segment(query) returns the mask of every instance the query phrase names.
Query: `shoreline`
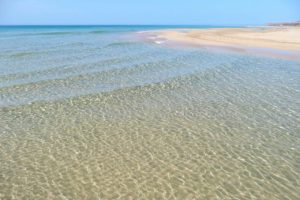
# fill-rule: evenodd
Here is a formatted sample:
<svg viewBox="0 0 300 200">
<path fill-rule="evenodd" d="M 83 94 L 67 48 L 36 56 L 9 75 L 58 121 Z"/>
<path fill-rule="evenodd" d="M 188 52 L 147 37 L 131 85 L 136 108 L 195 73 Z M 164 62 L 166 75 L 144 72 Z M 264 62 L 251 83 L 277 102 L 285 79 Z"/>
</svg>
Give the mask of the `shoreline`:
<svg viewBox="0 0 300 200">
<path fill-rule="evenodd" d="M 262 27 L 240 28 L 223 28 L 201 29 L 182 29 L 146 31 L 141 33 L 140 34 L 143 40 L 168 47 L 196 47 L 219 51 L 228 51 L 261 56 L 265 56 L 300 61 L 300 27 L 284 26 L 286 27 Z"/>
</svg>

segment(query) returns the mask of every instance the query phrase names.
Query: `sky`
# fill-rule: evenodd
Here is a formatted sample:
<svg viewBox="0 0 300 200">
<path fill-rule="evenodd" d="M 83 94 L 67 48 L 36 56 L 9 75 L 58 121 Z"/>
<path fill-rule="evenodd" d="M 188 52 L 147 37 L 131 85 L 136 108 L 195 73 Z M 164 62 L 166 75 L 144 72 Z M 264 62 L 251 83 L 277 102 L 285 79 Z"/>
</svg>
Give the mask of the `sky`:
<svg viewBox="0 0 300 200">
<path fill-rule="evenodd" d="M 278 22 L 295 21 L 300 20 L 300 0 L 203 0 L 0 0 L 0 25 L 83 25 L 87 24 L 92 25 L 112 24 L 117 25 L 206 25 L 261 25 L 270 22 Z"/>
</svg>

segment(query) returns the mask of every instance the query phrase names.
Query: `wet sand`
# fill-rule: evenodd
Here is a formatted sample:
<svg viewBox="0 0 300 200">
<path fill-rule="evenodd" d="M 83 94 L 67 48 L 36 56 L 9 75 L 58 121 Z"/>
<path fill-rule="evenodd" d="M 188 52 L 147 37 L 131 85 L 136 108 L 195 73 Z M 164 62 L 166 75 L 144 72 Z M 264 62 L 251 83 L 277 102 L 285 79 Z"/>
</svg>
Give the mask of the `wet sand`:
<svg viewBox="0 0 300 200">
<path fill-rule="evenodd" d="M 165 30 L 153 31 L 145 33 L 148 36 L 146 38 L 158 44 L 176 44 L 178 45 L 203 47 L 211 49 L 217 49 L 235 51 L 254 54 L 298 60 L 300 59 L 300 27 L 287 27 L 265 27 L 243 28 L 225 28 L 203 29 L 187 29 Z"/>
</svg>

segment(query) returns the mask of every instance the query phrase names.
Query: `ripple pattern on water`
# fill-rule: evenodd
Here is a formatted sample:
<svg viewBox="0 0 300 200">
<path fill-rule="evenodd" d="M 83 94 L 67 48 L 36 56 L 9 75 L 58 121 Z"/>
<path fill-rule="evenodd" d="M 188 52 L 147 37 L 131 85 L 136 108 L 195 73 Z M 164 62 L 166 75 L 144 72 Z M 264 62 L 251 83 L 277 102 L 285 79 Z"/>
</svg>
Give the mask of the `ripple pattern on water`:
<svg viewBox="0 0 300 200">
<path fill-rule="evenodd" d="M 283 199 L 298 200 L 300 192 L 300 63 L 282 60 L 216 53 L 195 49 L 166 49 L 148 44 L 126 41 L 115 36 L 102 34 L 75 35 L 55 35 L 49 42 L 49 47 L 43 47 L 44 41 L 32 41 L 31 37 L 23 36 L 24 43 L 33 45 L 24 49 L 37 51 L 39 55 L 11 57 L 14 46 L 10 46 L 10 38 L 7 39 L 0 64 L 0 199 L 179 199 Z M 66 38 L 64 47 L 56 48 L 60 37 Z M 77 41 L 83 42 L 80 46 L 67 45 Z M 33 67 L 19 69 L 22 64 Z M 90 42 L 97 39 L 100 43 Z"/>
</svg>

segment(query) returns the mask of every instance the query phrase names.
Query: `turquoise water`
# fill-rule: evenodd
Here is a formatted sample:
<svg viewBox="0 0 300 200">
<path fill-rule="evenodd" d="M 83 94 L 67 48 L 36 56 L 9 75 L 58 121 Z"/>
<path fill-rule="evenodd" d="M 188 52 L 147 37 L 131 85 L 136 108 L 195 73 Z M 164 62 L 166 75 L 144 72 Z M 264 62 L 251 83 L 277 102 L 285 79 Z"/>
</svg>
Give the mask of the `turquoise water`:
<svg viewBox="0 0 300 200">
<path fill-rule="evenodd" d="M 160 49 L 155 46 L 135 41 L 127 37 L 133 32 L 166 28 L 185 27 L 183 26 L 87 26 L 40 26 L 42 27 L 29 26 L 21 27 L 18 26 L 14 27 L 0 27 L 1 47 L 0 77 L 1 97 L 0 106 L 24 104 L 40 100 L 50 100 L 87 94 L 108 91 L 131 86 L 142 85 L 157 82 L 186 73 L 191 70 L 194 70 L 196 66 L 189 68 L 182 66 L 176 68 L 177 63 L 173 64 L 173 58 L 189 56 L 189 52 L 177 52 L 173 50 Z M 130 76 L 122 76 L 121 71 L 125 72 L 134 68 L 138 69 L 134 75 L 134 80 L 129 83 Z M 141 72 L 142 68 L 148 68 L 149 73 L 159 73 L 159 76 L 148 77 L 148 80 L 142 76 L 149 76 L 145 72 Z M 173 71 L 166 68 L 160 68 L 159 63 L 164 64 L 172 65 Z M 18 90 L 14 92 L 10 90 Z"/>
<path fill-rule="evenodd" d="M 300 62 L 271 58 L 210 51 L 201 48 L 165 47 L 137 39 L 138 32 L 148 30 L 167 28 L 209 28 L 205 26 L 183 27 L 179 26 L 29 26 L 25 27 L 0 27 L 0 199 L 222 199 L 299 199 L 300 191 Z"/>
</svg>

